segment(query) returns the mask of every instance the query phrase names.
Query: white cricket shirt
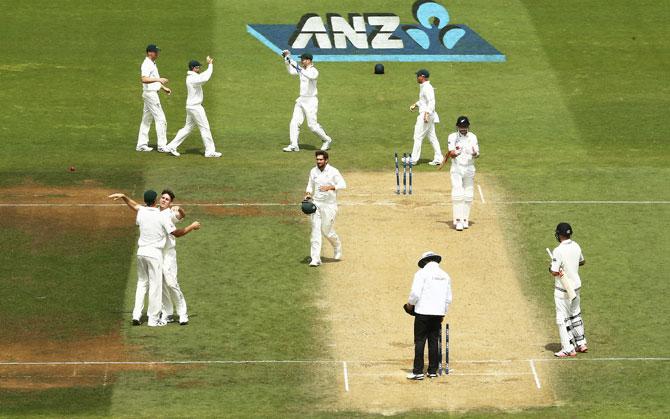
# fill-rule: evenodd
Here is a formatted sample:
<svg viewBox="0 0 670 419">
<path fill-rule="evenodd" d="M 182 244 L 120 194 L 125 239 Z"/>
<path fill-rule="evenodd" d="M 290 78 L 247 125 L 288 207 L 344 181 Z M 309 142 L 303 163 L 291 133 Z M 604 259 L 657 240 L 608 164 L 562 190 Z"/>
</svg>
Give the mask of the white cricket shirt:
<svg viewBox="0 0 670 419">
<path fill-rule="evenodd" d="M 452 165 L 457 164 L 463 166 L 474 166 L 474 156 L 480 153 L 477 137 L 474 133 L 469 132 L 465 135 L 461 135 L 460 131 L 456 131 L 448 136 L 448 151 L 457 151 L 457 156 L 452 159 Z"/>
<path fill-rule="evenodd" d="M 581 248 L 577 243 L 569 239 L 561 242 L 553 251 L 552 255 L 551 272 L 562 272 L 570 281 L 575 290 L 581 287 L 581 281 L 578 270 L 579 270 L 579 263 L 585 260 L 584 259 Z M 555 277 L 555 286 L 562 289 L 563 287 L 558 277 Z"/>
<path fill-rule="evenodd" d="M 162 258 L 162 251 L 166 244 L 168 236 L 176 229 L 170 218 L 162 214 L 158 208 L 152 207 L 140 207 L 137 212 L 136 223 L 139 227 L 140 231 L 140 236 L 138 242 L 138 247 L 137 256 L 143 256 L 154 257 L 159 259 Z"/>
<path fill-rule="evenodd" d="M 346 188 L 346 183 L 339 171 L 339 170 L 328 164 L 325 165 L 323 172 L 316 166 L 310 170 L 306 192 L 311 193 L 315 204 L 337 204 L 337 191 Z M 330 190 L 325 192 L 319 191 L 319 186 L 335 186 L 335 190 Z"/>
<path fill-rule="evenodd" d="M 420 116 L 427 112 L 431 115 L 435 114 L 435 123 L 439 122 L 439 118 L 436 113 L 436 103 L 434 89 L 430 82 L 431 81 L 424 81 L 420 86 L 419 99 L 416 103 L 417 107 L 418 105 Z"/>
<path fill-rule="evenodd" d="M 173 225 L 178 223 L 182 221 L 177 216 L 178 212 L 174 212 L 173 208 L 169 208 L 160 212 L 161 214 L 168 218 Z M 172 249 L 176 247 L 176 238 L 172 234 L 168 234 L 165 245 L 164 249 L 167 250 Z"/>
<path fill-rule="evenodd" d="M 144 77 L 156 78 L 160 78 L 157 66 L 149 57 L 146 57 L 141 66 L 141 76 Z M 142 83 L 144 91 L 159 91 L 161 88 L 161 82 L 154 82 L 152 83 Z"/>
<path fill-rule="evenodd" d="M 288 72 L 292 75 L 298 75 L 300 79 L 300 97 L 317 97 L 317 80 L 319 73 L 317 69 L 312 65 L 304 69 L 298 66 L 301 70 L 297 70 L 293 67 L 298 65 L 294 60 L 287 61 L 285 60 Z"/>
<path fill-rule="evenodd" d="M 429 262 L 421 269 L 415 273 L 411 290 L 408 301 L 410 304 L 415 305 L 415 312 L 419 314 L 443 316 L 447 314 L 449 304 L 452 302 L 451 280 L 448 274 L 440 268 L 438 263 L 434 262 Z"/>
<path fill-rule="evenodd" d="M 203 94 L 202 85 L 210 79 L 213 71 L 213 65 L 209 64 L 207 69 L 201 73 L 197 73 L 193 71 L 188 71 L 186 79 L 187 95 L 186 107 L 202 105 L 203 99 Z"/>
</svg>

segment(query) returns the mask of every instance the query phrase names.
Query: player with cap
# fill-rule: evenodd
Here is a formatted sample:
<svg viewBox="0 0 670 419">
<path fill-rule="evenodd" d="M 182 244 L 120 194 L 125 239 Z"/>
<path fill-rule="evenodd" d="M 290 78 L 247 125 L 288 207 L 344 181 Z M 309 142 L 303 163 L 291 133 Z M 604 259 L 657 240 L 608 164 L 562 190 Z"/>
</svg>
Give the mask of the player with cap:
<svg viewBox="0 0 670 419">
<path fill-rule="evenodd" d="M 178 131 L 175 137 L 167 146 L 168 151 L 175 156 L 179 158 L 180 154 L 177 150 L 196 125 L 199 128 L 203 143 L 205 147 L 205 157 L 212 157 L 216 158 L 221 157 L 221 153 L 216 151 L 209 123 L 203 105 L 203 91 L 202 86 L 211 78 L 213 70 L 213 58 L 208 56 L 206 59 L 208 67 L 205 71 L 201 73 L 201 63 L 196 60 L 191 60 L 188 65 L 189 70 L 186 77 L 187 96 L 186 107 L 186 119 L 185 126 Z"/>
<path fill-rule="evenodd" d="M 122 193 L 116 193 L 108 196 L 115 200 L 122 199 L 129 207 L 137 212 L 136 223 L 139 227 L 140 231 L 137 254 L 137 270 L 138 280 L 135 299 L 135 303 L 132 315 L 132 325 L 140 326 L 145 296 L 149 292 L 147 314 L 149 327 L 166 326 L 166 322 L 160 318 L 162 306 L 163 260 L 163 251 L 166 245 L 169 235 L 178 238 L 200 228 L 200 223 L 196 221 L 184 228 L 177 229 L 172 222 L 171 218 L 162 213 L 158 207 L 157 193 L 151 189 L 144 192 L 144 200 L 145 206 L 141 206 Z"/>
<path fill-rule="evenodd" d="M 137 151 L 146 152 L 152 151 L 154 149 L 148 146 L 151 123 L 154 120 L 156 128 L 158 152 L 167 152 L 167 121 L 159 100 L 158 92 L 162 90 L 170 95 L 172 90 L 164 85 L 168 83 L 168 79 L 160 77 L 156 63 L 160 50 L 155 44 L 149 44 L 146 48 L 146 56 L 144 61 L 141 66 L 141 80 L 143 88 L 143 93 L 142 95 L 144 103 L 142 121 L 140 126 L 136 148 Z"/>
<path fill-rule="evenodd" d="M 579 267 L 585 264 L 581 248 L 571 237 L 574 231 L 568 223 L 562 222 L 557 225 L 555 232 L 555 237 L 559 244 L 553 251 L 550 272 L 554 280 L 554 298 L 556 309 L 556 316 L 561 344 L 561 350 L 555 353 L 556 358 L 575 357 L 577 352 L 584 353 L 588 351 L 583 321 L 581 316 L 580 297 L 581 279 L 579 273 Z M 577 295 L 571 301 L 559 278 L 567 279 Z"/>
<path fill-rule="evenodd" d="M 475 134 L 469 131 L 470 122 L 467 116 L 459 116 L 456 123 L 457 131 L 448 136 L 448 151 L 444 158 L 445 163 L 450 156 L 452 159 L 451 168 L 450 172 L 452 189 L 453 222 L 457 232 L 469 228 L 470 213 L 474 195 L 474 181 L 475 169 L 474 160 L 480 156 L 480 152 L 477 137 Z M 441 169 L 443 165 L 438 168 Z"/>
<path fill-rule="evenodd" d="M 332 140 L 317 121 L 318 104 L 317 91 L 317 81 L 319 74 L 318 70 L 314 67 L 312 62 L 313 56 L 307 53 L 300 55 L 301 62 L 299 66 L 291 57 L 291 52 L 285 49 L 282 53 L 289 74 L 298 76 L 300 80 L 300 95 L 296 101 L 294 107 L 293 115 L 290 124 L 290 144 L 282 150 L 286 152 L 295 152 L 299 151 L 298 139 L 301 126 L 306 118 L 309 129 L 322 140 L 321 150 L 329 150 Z"/>
<path fill-rule="evenodd" d="M 447 313 L 448 308 L 452 301 L 451 280 L 449 275 L 439 267 L 442 257 L 432 251 L 423 253 L 418 263 L 420 269 L 415 273 L 408 302 L 404 307 L 406 311 L 414 316 L 414 335 L 415 353 L 413 371 L 406 378 L 412 380 L 422 380 L 424 376 L 424 352 L 427 339 L 429 355 L 428 377 L 432 378 L 436 377 L 441 355 L 438 345 L 442 320 Z"/>
<path fill-rule="evenodd" d="M 311 257 L 310 266 L 315 267 L 321 265 L 321 257 L 322 237 L 326 237 L 334 249 L 334 259 L 339 261 L 342 257 L 342 244 L 333 227 L 338 210 L 337 201 L 337 192 L 346 188 L 346 183 L 338 169 L 330 165 L 328 151 L 318 150 L 315 152 L 316 166 L 311 169 L 306 189 L 305 200 L 311 200 L 316 207 L 316 211 L 311 214 Z"/>
<path fill-rule="evenodd" d="M 442 163 L 442 153 L 435 129 L 435 124 L 440 122 L 439 117 L 436 111 L 436 103 L 434 89 L 429 80 L 430 74 L 428 70 L 422 69 L 416 72 L 417 81 L 420 85 L 419 100 L 410 106 L 410 112 L 418 108 L 419 114 L 416 121 L 414 131 L 414 141 L 413 150 L 410 158 L 412 165 L 417 165 L 420 159 L 423 140 L 427 137 L 434 150 L 433 160 L 428 164 L 433 165 L 438 165 Z"/>
</svg>

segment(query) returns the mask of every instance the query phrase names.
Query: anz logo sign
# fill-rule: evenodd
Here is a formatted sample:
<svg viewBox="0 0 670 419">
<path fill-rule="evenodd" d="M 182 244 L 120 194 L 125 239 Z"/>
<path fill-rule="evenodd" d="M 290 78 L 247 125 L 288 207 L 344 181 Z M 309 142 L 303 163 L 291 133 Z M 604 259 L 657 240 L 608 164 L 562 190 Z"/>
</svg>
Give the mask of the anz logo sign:
<svg viewBox="0 0 670 419">
<path fill-rule="evenodd" d="M 311 53 L 316 61 L 346 62 L 351 61 L 393 61 L 416 62 L 442 61 L 461 62 L 499 62 L 507 60 L 504 55 L 465 24 L 450 24 L 450 16 L 446 8 L 440 4 L 430 0 L 420 0 L 413 4 L 412 11 L 417 24 L 401 24 L 399 16 L 392 13 L 372 13 L 360 14 L 352 13 L 345 18 L 338 14 L 328 13 L 325 19 L 314 13 L 304 14 L 297 25 L 283 24 L 247 24 L 247 31 L 270 49 L 279 55 L 283 49 L 291 50 L 293 54 Z"/>
</svg>

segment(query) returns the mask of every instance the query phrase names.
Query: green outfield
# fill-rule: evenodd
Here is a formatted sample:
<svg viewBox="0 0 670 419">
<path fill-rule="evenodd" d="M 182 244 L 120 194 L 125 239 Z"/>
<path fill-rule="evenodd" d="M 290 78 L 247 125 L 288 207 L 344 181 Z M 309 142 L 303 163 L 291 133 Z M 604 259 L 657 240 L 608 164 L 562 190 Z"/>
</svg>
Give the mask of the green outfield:
<svg viewBox="0 0 670 419">
<path fill-rule="evenodd" d="M 303 126 L 301 153 L 282 153 L 299 82 L 287 74 L 280 58 L 245 32 L 250 23 L 296 23 L 304 13 L 393 12 L 412 23 L 411 1 L 206 1 L 152 6 L 127 0 L 105 3 L 78 1 L 3 2 L 0 18 L 0 227 L 1 303 L 0 416 L 295 417 L 368 417 L 372 414 L 335 409 L 340 369 L 313 363 L 238 363 L 167 365 L 157 367 L 71 368 L 30 386 L 30 373 L 38 377 L 51 367 L 24 372 L 6 362 L 91 360 L 160 361 L 260 361 L 331 360 L 327 319 L 322 308 L 323 276 L 307 266 L 309 226 L 297 206 L 225 207 L 187 207 L 189 220 L 201 220 L 203 228 L 179 241 L 180 281 L 190 307 L 191 325 L 162 328 L 131 327 L 130 320 L 136 282 L 134 253 L 137 234 L 132 214 L 123 207 L 21 207 L 21 203 L 104 203 L 106 194 L 116 191 L 138 198 L 145 188 L 173 188 L 179 202 L 222 203 L 292 203 L 300 201 L 319 139 Z M 528 417 L 670 417 L 669 300 L 665 287 L 670 265 L 670 147 L 666 139 L 670 104 L 668 25 L 670 3 L 658 1 L 460 1 L 445 2 L 455 23 L 466 23 L 508 56 L 505 63 L 386 63 L 386 76 L 373 76 L 373 63 L 316 63 L 319 70 L 319 120 L 334 140 L 330 161 L 344 174 L 359 171 L 386 173 L 392 190 L 393 151 L 410 151 L 415 116 L 406 111 L 419 92 L 413 73 L 419 66 L 430 68 L 442 123 L 437 132 L 443 146 L 457 115 L 468 114 L 483 152 L 477 171 L 494 180 L 502 191 L 489 199 L 500 211 L 527 298 L 546 320 L 539 328 L 555 329 L 553 301 L 544 248 L 554 246 L 553 229 L 559 221 L 571 222 L 585 254 L 583 310 L 591 351 L 577 362 L 555 363 L 555 406 L 515 411 L 481 410 L 453 413 L 467 417 L 507 414 Z M 181 148 L 182 158 L 134 151 L 142 107 L 139 71 L 146 44 L 154 42 L 163 49 L 157 65 L 175 93 L 161 97 L 171 140 L 184 121 L 186 63 L 210 55 L 216 58 L 213 77 L 205 87 L 205 105 L 221 159 L 205 159 L 199 134 L 194 131 Z M 408 411 L 407 417 L 442 416 L 442 412 Z M 423 164 L 415 168 L 416 179 L 433 168 Z M 80 385 L 75 376 L 101 376 Z"/>
</svg>

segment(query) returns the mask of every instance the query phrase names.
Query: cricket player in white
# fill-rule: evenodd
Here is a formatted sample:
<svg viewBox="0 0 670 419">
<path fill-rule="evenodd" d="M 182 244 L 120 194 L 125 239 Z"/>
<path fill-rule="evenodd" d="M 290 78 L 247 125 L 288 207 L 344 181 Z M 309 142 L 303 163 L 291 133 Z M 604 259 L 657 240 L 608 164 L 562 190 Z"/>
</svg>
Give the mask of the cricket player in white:
<svg viewBox="0 0 670 419">
<path fill-rule="evenodd" d="M 169 236 L 180 237 L 200 228 L 200 223 L 196 221 L 185 228 L 177 229 L 171 221 L 170 217 L 166 217 L 157 207 L 157 192 L 148 189 L 144 194 L 144 201 L 147 206 L 141 206 L 120 192 L 108 196 L 114 200 L 123 199 L 130 208 L 137 212 L 136 223 L 139 227 L 140 231 L 137 254 L 137 267 L 138 281 L 132 319 L 132 324 L 138 327 L 141 323 L 141 317 L 144 306 L 144 298 L 149 291 L 147 313 L 149 326 L 165 326 L 166 322 L 160 319 L 162 304 L 163 258 L 163 252 Z"/>
<path fill-rule="evenodd" d="M 427 137 L 434 150 L 434 155 L 433 160 L 428 164 L 433 165 L 438 165 L 442 163 L 442 153 L 435 129 L 435 124 L 440 122 L 439 117 L 436 111 L 436 103 L 434 89 L 429 80 L 430 75 L 427 70 L 423 69 L 416 72 L 417 80 L 420 85 L 419 100 L 410 106 L 410 112 L 418 108 L 419 112 L 416 122 L 414 132 L 414 144 L 412 153 L 410 158 L 412 165 L 418 165 L 421 154 L 423 140 Z"/>
<path fill-rule="evenodd" d="M 181 155 L 177 150 L 196 125 L 199 128 L 203 143 L 205 147 L 205 157 L 211 157 L 216 158 L 221 157 L 221 153 L 216 151 L 209 123 L 203 105 L 203 92 L 202 85 L 206 83 L 211 78 L 213 70 L 213 58 L 207 57 L 208 68 L 204 72 L 200 72 L 201 64 L 195 60 L 190 61 L 186 79 L 187 94 L 186 109 L 186 119 L 185 126 L 178 131 L 175 137 L 167 146 L 167 150 L 174 156 L 178 157 Z"/>
<path fill-rule="evenodd" d="M 291 55 L 288 50 L 284 50 L 282 54 L 289 74 L 298 76 L 300 80 L 300 95 L 295 104 L 292 118 L 290 124 L 290 144 L 282 150 L 286 152 L 295 152 L 299 151 L 298 139 L 299 137 L 300 127 L 306 119 L 309 129 L 320 138 L 323 142 L 321 150 L 329 150 L 332 140 L 317 121 L 318 104 L 317 91 L 317 81 L 319 74 L 318 70 L 313 66 L 312 61 L 313 56 L 310 54 L 302 54 L 300 67 L 295 61 L 291 59 Z"/>
<path fill-rule="evenodd" d="M 168 323 L 174 322 L 173 315 L 176 307 L 180 325 L 188 325 L 188 318 L 186 301 L 177 279 L 178 268 L 177 263 L 176 238 L 170 234 L 163 249 L 163 283 L 162 310 L 161 319 Z M 178 206 L 172 206 L 175 195 L 171 190 L 167 189 L 162 191 L 159 205 L 161 212 L 174 224 L 181 222 L 185 217 L 184 211 Z"/>
<path fill-rule="evenodd" d="M 558 327 L 562 350 L 553 354 L 559 358 L 576 356 L 576 352 L 584 353 L 588 351 L 583 322 L 581 315 L 580 298 L 581 279 L 579 273 L 579 267 L 584 265 L 585 261 L 580 246 L 570 238 L 574 231 L 568 223 L 561 223 L 556 227 L 555 236 L 560 243 L 552 252 L 552 261 L 550 269 L 551 274 L 554 278 L 554 297 L 556 309 L 556 320 Z M 575 291 L 576 296 L 571 302 L 559 279 L 562 276 L 567 277 Z"/>
<path fill-rule="evenodd" d="M 326 238 L 334 248 L 334 259 L 339 261 L 342 257 L 342 244 L 333 227 L 337 213 L 337 191 L 347 188 L 345 181 L 337 169 L 328 164 L 329 158 L 327 151 L 315 151 L 316 166 L 310 170 L 305 199 L 311 199 L 318 209 L 311 216 L 311 259 L 310 266 L 315 267 L 321 265 L 321 258 L 322 236 Z"/>
<path fill-rule="evenodd" d="M 452 189 L 453 222 L 457 232 L 469 228 L 469 220 L 471 208 L 474 196 L 474 181 L 475 169 L 474 160 L 480 156 L 480 152 L 477 138 L 475 134 L 469 131 L 469 119 L 465 116 L 461 116 L 456 120 L 457 131 L 448 136 L 448 151 L 444 158 L 445 163 L 450 156 L 452 160 L 450 173 Z"/>
<path fill-rule="evenodd" d="M 150 152 L 154 149 L 148 146 L 151 123 L 154 120 L 157 134 L 157 143 L 159 152 L 167 152 L 167 121 L 159 100 L 158 92 L 162 90 L 168 94 L 172 94 L 170 89 L 164 85 L 168 83 L 168 79 L 160 77 L 155 61 L 158 58 L 160 49 L 155 44 L 149 44 L 146 49 L 146 57 L 141 66 L 141 80 L 143 87 L 143 92 L 142 96 L 144 102 L 143 115 L 139 131 L 136 151 Z"/>
</svg>

